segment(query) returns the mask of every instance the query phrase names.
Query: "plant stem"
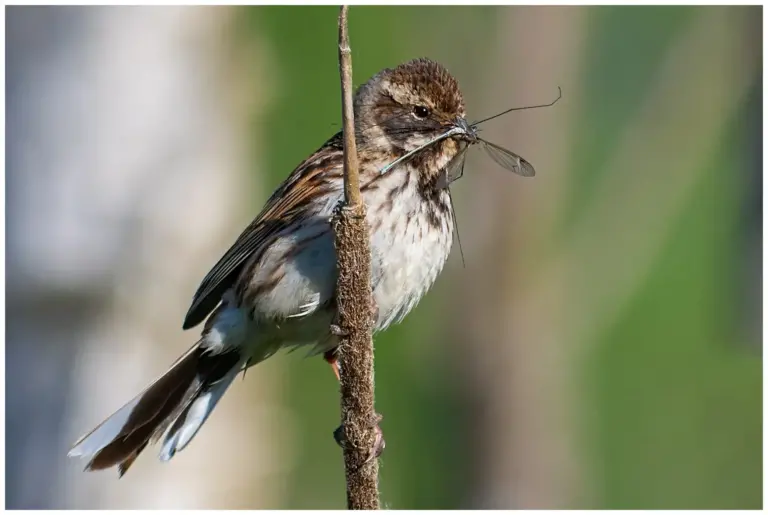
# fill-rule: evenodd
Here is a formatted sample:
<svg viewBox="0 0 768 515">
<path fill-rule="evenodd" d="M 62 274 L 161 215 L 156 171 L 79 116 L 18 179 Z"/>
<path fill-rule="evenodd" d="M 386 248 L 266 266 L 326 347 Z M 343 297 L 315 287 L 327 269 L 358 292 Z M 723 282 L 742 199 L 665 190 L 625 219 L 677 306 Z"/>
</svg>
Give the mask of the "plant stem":
<svg viewBox="0 0 768 515">
<path fill-rule="evenodd" d="M 355 140 L 351 56 L 347 28 L 347 6 L 342 6 L 339 17 L 339 58 L 342 92 L 344 147 L 344 203 L 333 218 L 338 271 L 337 291 L 338 325 L 344 335 L 340 337 L 338 356 L 341 373 L 341 412 L 347 493 L 347 505 L 349 509 L 379 509 L 378 474 L 378 459 L 371 459 L 375 441 L 374 379 L 371 301 L 369 233 L 365 218 L 365 208 L 360 191 L 359 166 Z"/>
</svg>

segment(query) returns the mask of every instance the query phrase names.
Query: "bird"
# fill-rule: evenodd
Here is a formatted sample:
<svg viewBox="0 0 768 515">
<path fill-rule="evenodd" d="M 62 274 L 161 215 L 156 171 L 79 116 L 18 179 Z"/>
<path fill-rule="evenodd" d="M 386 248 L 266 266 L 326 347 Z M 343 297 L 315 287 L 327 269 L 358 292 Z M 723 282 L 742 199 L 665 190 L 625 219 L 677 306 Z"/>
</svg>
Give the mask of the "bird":
<svg viewBox="0 0 768 515">
<path fill-rule="evenodd" d="M 339 131 L 296 167 L 270 196 L 262 209 L 200 283 L 182 325 L 185 330 L 204 324 L 199 339 L 158 379 L 75 444 L 68 455 L 87 459 L 86 471 L 116 468 L 122 477 L 149 443 L 160 442 L 159 459 L 168 461 L 191 442 L 239 373 L 260 363 L 282 349 L 307 348 L 311 354 L 322 355 L 340 377 L 335 353 L 339 344 L 339 334 L 333 330 L 337 272 L 331 220 L 335 208 L 343 199 L 343 134 Z M 403 319 L 433 285 L 451 252 L 454 236 L 454 214 L 448 184 L 463 172 L 465 150 L 479 141 L 474 126 L 467 123 L 463 96 L 456 79 L 440 64 L 428 58 L 418 58 L 379 72 L 359 87 L 354 96 L 355 134 L 359 162 L 361 194 L 367 209 L 366 219 L 370 240 L 373 331 L 380 331 Z M 520 175 L 533 175 L 533 167 L 518 155 L 504 150 L 515 159 L 511 165 Z"/>
</svg>

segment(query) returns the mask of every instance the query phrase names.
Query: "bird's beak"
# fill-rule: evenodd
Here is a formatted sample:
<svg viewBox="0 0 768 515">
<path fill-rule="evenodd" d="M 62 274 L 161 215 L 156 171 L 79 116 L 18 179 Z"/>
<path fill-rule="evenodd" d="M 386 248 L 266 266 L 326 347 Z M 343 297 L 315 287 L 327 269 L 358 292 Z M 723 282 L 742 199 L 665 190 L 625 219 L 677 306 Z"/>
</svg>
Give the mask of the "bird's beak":
<svg viewBox="0 0 768 515">
<path fill-rule="evenodd" d="M 465 118 L 461 117 L 457 117 L 454 122 L 454 126 L 462 131 L 464 136 L 468 138 L 471 141 L 475 141 L 477 136 L 475 128 L 469 125 Z"/>
</svg>

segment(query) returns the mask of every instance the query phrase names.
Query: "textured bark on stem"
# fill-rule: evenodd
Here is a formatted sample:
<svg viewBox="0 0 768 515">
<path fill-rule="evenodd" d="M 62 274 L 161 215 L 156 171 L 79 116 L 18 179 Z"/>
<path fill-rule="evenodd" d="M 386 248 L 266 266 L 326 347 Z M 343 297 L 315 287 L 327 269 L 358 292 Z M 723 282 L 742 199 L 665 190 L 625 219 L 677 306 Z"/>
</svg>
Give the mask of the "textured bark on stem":
<svg viewBox="0 0 768 515">
<path fill-rule="evenodd" d="M 344 445 L 343 449 L 347 490 L 347 505 L 349 509 L 379 509 L 378 476 L 378 459 L 371 459 L 375 441 L 374 379 L 371 304 L 369 232 L 365 219 L 365 206 L 361 200 L 357 152 L 355 141 L 351 57 L 347 29 L 347 6 L 341 6 L 339 18 L 339 58 L 342 92 L 344 147 L 344 182 L 345 202 L 336 212 L 333 221 L 338 272 L 337 290 L 338 324 L 344 335 L 340 337 L 338 357 L 341 370 L 341 414 Z"/>
</svg>

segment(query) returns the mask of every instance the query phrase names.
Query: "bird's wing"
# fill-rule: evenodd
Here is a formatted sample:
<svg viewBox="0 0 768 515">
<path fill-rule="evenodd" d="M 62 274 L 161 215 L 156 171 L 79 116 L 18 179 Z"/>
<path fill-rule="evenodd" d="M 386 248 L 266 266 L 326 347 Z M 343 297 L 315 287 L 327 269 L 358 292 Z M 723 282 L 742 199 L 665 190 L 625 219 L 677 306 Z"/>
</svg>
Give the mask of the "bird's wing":
<svg viewBox="0 0 768 515">
<path fill-rule="evenodd" d="M 332 188 L 330 180 L 335 173 L 341 178 L 341 150 L 343 150 L 341 133 L 337 133 L 316 152 L 297 167 L 272 195 L 259 215 L 241 234 L 235 242 L 204 278 L 195 294 L 184 321 L 183 329 L 189 329 L 201 323 L 219 303 L 223 294 L 232 287 L 248 261 L 252 256 L 262 253 L 277 236 L 282 231 L 306 215 L 306 205 L 319 195 L 326 193 Z"/>
</svg>

